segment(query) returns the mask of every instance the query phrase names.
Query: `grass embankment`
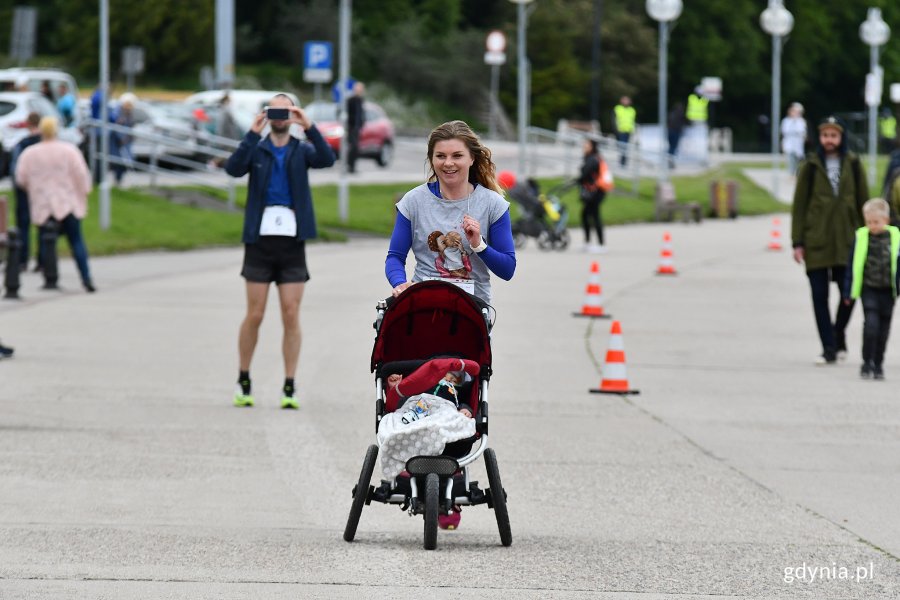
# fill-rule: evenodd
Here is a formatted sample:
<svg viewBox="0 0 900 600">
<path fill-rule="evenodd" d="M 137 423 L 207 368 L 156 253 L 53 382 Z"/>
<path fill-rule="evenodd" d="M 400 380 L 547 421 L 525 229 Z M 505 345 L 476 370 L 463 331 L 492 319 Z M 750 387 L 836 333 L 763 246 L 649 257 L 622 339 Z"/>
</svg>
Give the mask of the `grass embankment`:
<svg viewBox="0 0 900 600">
<path fill-rule="evenodd" d="M 93 256 L 153 249 L 184 250 L 207 247 L 240 245 L 242 226 L 242 211 L 211 210 L 173 203 L 146 190 L 112 189 L 111 229 L 104 231 L 99 228 L 97 190 L 90 195 L 90 213 L 83 226 L 89 249 Z M 389 236 L 394 222 L 394 202 L 415 183 L 403 184 L 351 185 L 348 223 L 339 220 L 337 185 L 316 186 L 313 191 L 320 238 L 327 241 L 343 240 L 350 231 Z M 674 177 L 672 181 L 679 202 L 698 202 L 709 215 L 709 187 L 712 180 L 735 180 L 739 187 L 739 214 L 752 216 L 790 210 L 742 174 L 743 165 L 725 165 L 703 175 Z M 631 181 L 619 178 L 616 190 L 608 196 L 603 206 L 603 217 L 606 225 L 653 221 L 654 216 L 654 193 L 656 182 L 651 179 L 642 179 L 634 196 Z M 571 227 L 580 226 L 580 206 L 577 190 L 572 189 L 560 198 L 569 208 Z M 193 188 L 192 193 L 200 192 L 219 199 L 225 206 L 226 194 L 221 190 L 201 190 Z M 561 178 L 539 180 L 542 190 L 548 190 L 562 182 Z M 243 207 L 247 189 L 237 188 L 238 210 Z M 513 218 L 518 214 L 514 204 Z M 878 167 L 883 171 L 884 160 Z"/>
</svg>

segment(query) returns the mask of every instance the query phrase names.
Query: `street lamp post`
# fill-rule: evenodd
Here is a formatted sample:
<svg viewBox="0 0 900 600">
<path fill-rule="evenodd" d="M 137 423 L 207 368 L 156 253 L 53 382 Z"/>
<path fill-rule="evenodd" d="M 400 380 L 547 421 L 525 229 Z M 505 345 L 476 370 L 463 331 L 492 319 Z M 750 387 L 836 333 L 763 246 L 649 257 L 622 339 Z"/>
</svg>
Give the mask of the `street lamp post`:
<svg viewBox="0 0 900 600">
<path fill-rule="evenodd" d="M 869 172 L 869 187 L 874 188 L 876 181 L 875 169 L 876 165 L 877 140 L 876 133 L 876 112 L 881 100 L 883 75 L 879 66 L 879 48 L 888 41 L 890 34 L 890 28 L 883 19 L 879 8 L 869 8 L 867 18 L 860 26 L 859 31 L 862 41 L 870 47 L 870 72 L 867 77 L 866 94 L 866 100 L 869 112 L 869 153 L 870 157 Z"/>
<path fill-rule="evenodd" d="M 773 182 L 773 193 L 777 198 L 779 191 L 778 159 L 779 155 L 778 147 L 779 143 L 781 80 L 781 59 L 783 39 L 792 29 L 794 21 L 792 14 L 783 6 L 783 0 L 769 0 L 768 8 L 763 11 L 760 17 L 761 26 L 766 33 L 772 36 L 772 46 L 773 50 L 772 63 L 772 106 L 771 129 L 772 172 Z"/>
<path fill-rule="evenodd" d="M 526 141 L 528 122 L 528 101 L 527 97 L 528 87 L 527 77 L 529 71 L 527 62 L 526 43 L 527 14 L 525 5 L 534 0 L 509 0 L 518 5 L 518 36 L 517 40 L 518 68 L 518 138 L 519 142 L 518 175 L 521 178 L 527 177 L 526 166 Z"/>
<path fill-rule="evenodd" d="M 659 80 L 658 113 L 661 139 L 660 154 L 659 180 L 663 182 L 668 180 L 667 131 L 667 55 L 669 32 L 669 23 L 675 20 L 680 16 L 683 6 L 682 0 L 646 0 L 646 9 L 651 18 L 659 22 Z"/>
</svg>

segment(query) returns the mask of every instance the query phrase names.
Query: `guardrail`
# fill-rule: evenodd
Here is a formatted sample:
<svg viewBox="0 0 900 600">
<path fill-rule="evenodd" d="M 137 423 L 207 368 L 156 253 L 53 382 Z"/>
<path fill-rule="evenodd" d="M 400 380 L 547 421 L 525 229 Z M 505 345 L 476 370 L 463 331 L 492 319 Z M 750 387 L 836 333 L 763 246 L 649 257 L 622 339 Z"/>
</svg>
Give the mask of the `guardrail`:
<svg viewBox="0 0 900 600">
<path fill-rule="evenodd" d="M 150 188 L 158 187 L 158 175 L 162 174 L 206 186 L 210 185 L 210 177 L 222 176 L 222 186 L 228 190 L 228 206 L 233 209 L 236 203 L 235 194 L 235 179 L 221 170 L 209 171 L 208 164 L 211 159 L 228 159 L 240 143 L 231 139 L 206 133 L 197 139 L 186 142 L 183 138 L 165 134 L 164 130 L 155 133 L 140 131 L 134 128 L 107 122 L 106 127 L 108 132 L 130 136 L 150 143 L 153 149 L 150 154 L 148 163 L 126 158 L 110 153 L 107 157 L 108 163 L 124 166 L 130 169 L 150 173 Z M 82 123 L 86 130 L 89 142 L 89 162 L 92 173 L 96 171 L 102 154 L 98 147 L 102 122 L 95 119 L 84 119 Z M 189 149 L 198 160 L 174 154 L 170 151 L 177 149 Z M 183 167 L 191 171 L 184 171 L 163 167 L 161 163 Z M 204 175 L 199 175 L 195 171 L 202 171 Z"/>
</svg>

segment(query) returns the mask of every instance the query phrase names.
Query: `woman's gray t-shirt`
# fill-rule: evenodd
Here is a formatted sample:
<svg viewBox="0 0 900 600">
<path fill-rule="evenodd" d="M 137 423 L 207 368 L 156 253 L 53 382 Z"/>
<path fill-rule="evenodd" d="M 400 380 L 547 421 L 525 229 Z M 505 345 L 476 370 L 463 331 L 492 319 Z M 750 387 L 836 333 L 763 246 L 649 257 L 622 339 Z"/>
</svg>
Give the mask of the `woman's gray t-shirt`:
<svg viewBox="0 0 900 600">
<path fill-rule="evenodd" d="M 468 214 L 480 223 L 482 236 L 487 244 L 491 243 L 489 231 L 491 225 L 501 218 L 509 208 L 509 204 L 500 194 L 477 184 L 470 197 L 459 200 L 445 200 L 434 195 L 425 183 L 408 192 L 397 204 L 398 211 L 412 223 L 412 250 L 416 260 L 413 281 L 442 277 L 470 279 L 474 280 L 476 296 L 488 302 L 491 298 L 490 278 L 488 269 L 477 253 L 472 250 L 463 230 L 462 225 L 464 215 Z M 455 234 L 444 238 L 449 245 L 460 250 L 463 256 L 465 275 L 459 270 L 447 273 L 456 267 L 458 259 L 452 251 L 445 261 L 438 249 L 437 238 L 456 231 L 461 238 L 461 247 L 453 246 L 457 241 Z"/>
</svg>

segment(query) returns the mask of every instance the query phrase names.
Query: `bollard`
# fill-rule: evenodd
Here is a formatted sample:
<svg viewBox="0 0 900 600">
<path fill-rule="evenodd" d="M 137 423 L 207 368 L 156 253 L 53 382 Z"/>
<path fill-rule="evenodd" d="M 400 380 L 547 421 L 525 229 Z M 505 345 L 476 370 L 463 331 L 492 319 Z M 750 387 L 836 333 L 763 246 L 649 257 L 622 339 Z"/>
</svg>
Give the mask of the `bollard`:
<svg viewBox="0 0 900 600">
<path fill-rule="evenodd" d="M 58 289 L 58 270 L 57 241 L 60 227 L 59 222 L 51 218 L 40 227 L 40 248 L 41 252 L 40 263 L 43 271 L 45 282 L 43 289 Z"/>
<path fill-rule="evenodd" d="M 20 268 L 19 261 L 21 241 L 16 228 L 10 228 L 6 235 L 6 239 L 7 251 L 5 269 L 4 286 L 6 290 L 4 297 L 6 299 L 20 299 L 18 292 L 20 288 Z"/>
</svg>

